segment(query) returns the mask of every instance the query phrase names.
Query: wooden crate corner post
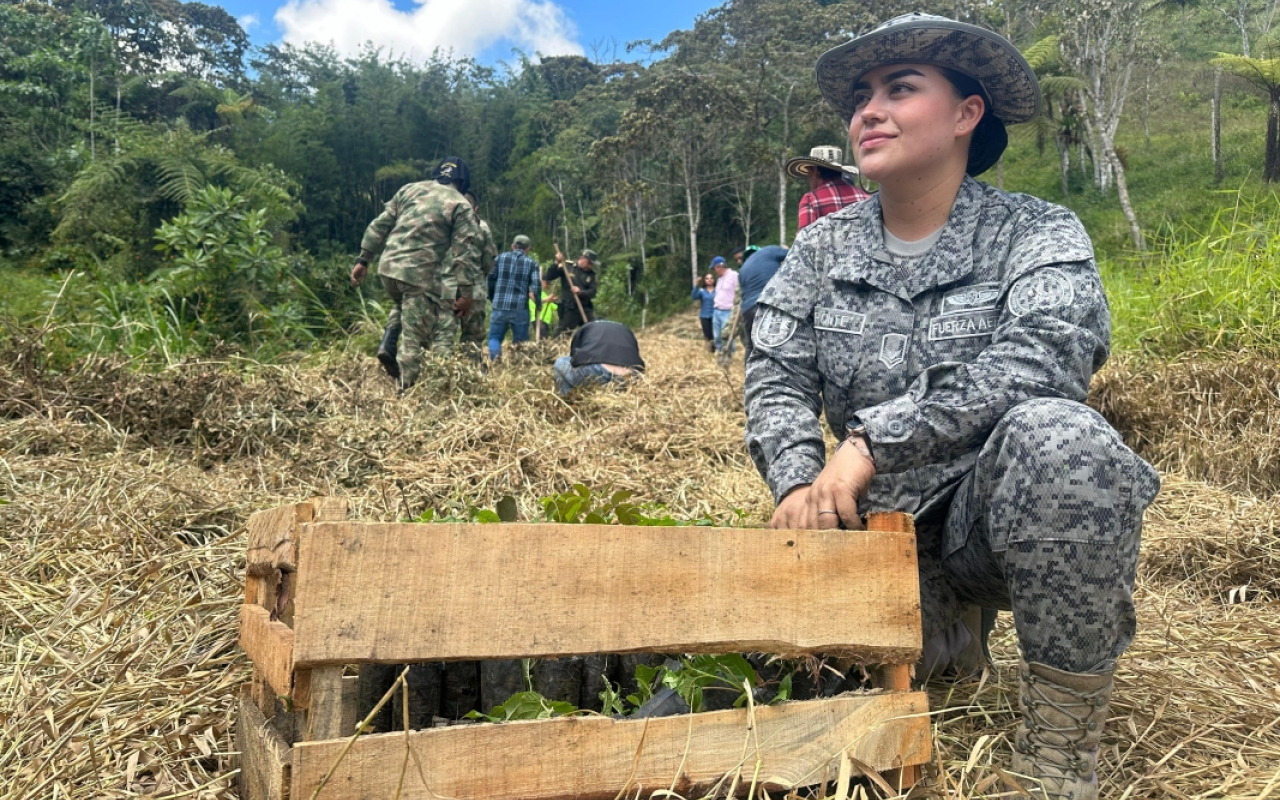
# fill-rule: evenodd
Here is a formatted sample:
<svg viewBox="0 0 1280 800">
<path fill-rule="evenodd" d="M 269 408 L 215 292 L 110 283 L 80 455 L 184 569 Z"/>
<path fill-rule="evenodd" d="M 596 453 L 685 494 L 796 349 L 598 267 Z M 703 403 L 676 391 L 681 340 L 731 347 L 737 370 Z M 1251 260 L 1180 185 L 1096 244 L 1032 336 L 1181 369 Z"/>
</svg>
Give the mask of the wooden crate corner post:
<svg viewBox="0 0 1280 800">
<path fill-rule="evenodd" d="M 297 686 L 293 655 L 295 633 L 285 619 L 291 620 L 292 575 L 296 572 L 297 550 L 303 525 L 315 521 L 337 521 L 347 518 L 348 502 L 345 498 L 321 497 L 254 513 L 249 518 L 244 601 L 239 613 L 239 643 L 253 665 L 252 678 L 239 697 L 236 735 L 240 772 L 238 780 L 242 797 L 248 800 L 283 800 L 289 796 L 292 745 L 297 736 L 297 723 L 292 712 Z"/>
</svg>

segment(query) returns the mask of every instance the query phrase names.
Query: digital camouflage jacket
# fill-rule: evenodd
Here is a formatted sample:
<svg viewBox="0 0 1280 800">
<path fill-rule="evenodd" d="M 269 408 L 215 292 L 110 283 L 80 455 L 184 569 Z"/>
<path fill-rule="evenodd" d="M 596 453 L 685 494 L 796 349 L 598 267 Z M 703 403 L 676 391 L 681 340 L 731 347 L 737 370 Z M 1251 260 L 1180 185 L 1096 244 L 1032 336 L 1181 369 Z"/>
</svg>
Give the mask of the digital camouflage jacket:
<svg viewBox="0 0 1280 800">
<path fill-rule="evenodd" d="M 367 260 L 381 252 L 377 273 L 425 289 L 428 294 L 440 300 L 451 299 L 458 295 L 471 297 L 477 285 L 483 287 L 484 275 L 480 264 L 481 230 L 470 204 L 453 188 L 430 180 L 404 185 L 386 205 L 384 212 L 372 221 L 366 230 L 361 243 L 361 257 Z"/>
<path fill-rule="evenodd" d="M 1083 403 L 1091 377 L 1109 356 L 1109 311 L 1088 235 L 1072 211 L 1029 196 L 1006 193 L 966 177 L 939 240 L 924 256 L 903 259 L 885 249 L 879 196 L 832 213 L 801 231 L 780 270 L 760 297 L 754 329 L 754 348 L 746 368 L 747 442 L 752 458 L 778 501 L 796 486 L 813 482 L 826 462 L 819 416 L 824 409 L 830 428 L 842 437 L 847 424 L 864 423 L 877 466 L 867 500 L 870 509 L 920 513 L 947 499 L 955 485 L 974 467 L 978 452 L 1007 411 L 1032 398 L 1063 398 Z"/>
</svg>

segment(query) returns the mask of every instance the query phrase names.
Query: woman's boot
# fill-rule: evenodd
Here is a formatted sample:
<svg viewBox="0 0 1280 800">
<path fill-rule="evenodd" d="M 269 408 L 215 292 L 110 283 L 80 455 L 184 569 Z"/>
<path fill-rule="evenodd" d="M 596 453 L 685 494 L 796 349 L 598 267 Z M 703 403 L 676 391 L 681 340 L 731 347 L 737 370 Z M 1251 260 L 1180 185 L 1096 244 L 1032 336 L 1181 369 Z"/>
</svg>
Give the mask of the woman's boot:
<svg viewBox="0 0 1280 800">
<path fill-rule="evenodd" d="M 1113 673 L 1091 674 L 1068 673 L 1042 664 L 1023 662 L 1020 666 L 1020 704 L 1023 722 L 1014 737 L 1013 771 L 1030 779 L 1031 797 L 1047 800 L 1097 800 L 1099 790 L 1096 772 L 1098 749 L 1113 687 Z"/>
</svg>

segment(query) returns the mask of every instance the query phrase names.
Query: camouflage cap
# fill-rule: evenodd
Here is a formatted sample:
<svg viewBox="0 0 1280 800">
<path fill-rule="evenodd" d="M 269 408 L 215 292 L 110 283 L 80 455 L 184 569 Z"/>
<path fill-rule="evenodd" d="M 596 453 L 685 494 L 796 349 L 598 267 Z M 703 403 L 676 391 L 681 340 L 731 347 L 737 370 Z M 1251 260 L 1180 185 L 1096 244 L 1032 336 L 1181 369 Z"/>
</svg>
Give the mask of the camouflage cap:
<svg viewBox="0 0 1280 800">
<path fill-rule="evenodd" d="M 584 249 L 581 254 L 581 257 L 585 258 L 594 265 L 598 265 L 599 261 L 598 257 L 594 250 L 588 249 Z"/>
<path fill-rule="evenodd" d="M 512 248 L 527 249 L 531 246 L 531 241 L 529 237 L 524 235 L 518 235 L 513 239 Z"/>
</svg>

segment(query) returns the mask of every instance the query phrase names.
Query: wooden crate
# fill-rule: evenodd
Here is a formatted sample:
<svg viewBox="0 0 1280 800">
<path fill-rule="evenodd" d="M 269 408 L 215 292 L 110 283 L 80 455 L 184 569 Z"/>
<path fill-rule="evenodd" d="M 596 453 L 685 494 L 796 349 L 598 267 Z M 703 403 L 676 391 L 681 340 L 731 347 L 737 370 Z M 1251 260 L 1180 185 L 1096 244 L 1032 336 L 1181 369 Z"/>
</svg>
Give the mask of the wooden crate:
<svg viewBox="0 0 1280 800">
<path fill-rule="evenodd" d="M 313 798 L 329 800 L 394 797 L 406 757 L 410 760 L 399 797 L 412 798 L 614 798 L 622 790 L 674 790 L 685 796 L 740 771 L 739 793 L 755 781 L 769 789 L 791 789 L 871 768 L 894 783 L 911 784 L 931 754 L 926 695 L 909 691 L 909 668 L 920 656 L 921 632 L 914 532 L 905 515 L 873 515 L 868 532 L 527 524 L 384 524 L 347 521 L 346 502 L 322 497 L 255 514 L 250 518 L 245 602 L 240 613 L 240 644 L 254 663 L 254 678 L 241 697 L 238 731 L 242 799 Z M 342 678 L 343 665 L 641 652 L 724 653 L 747 651 L 795 655 L 821 654 L 872 667 L 880 690 L 832 698 L 647 720 L 619 720 L 590 716 L 365 735 L 349 743 L 356 727 L 354 678 Z"/>
</svg>

